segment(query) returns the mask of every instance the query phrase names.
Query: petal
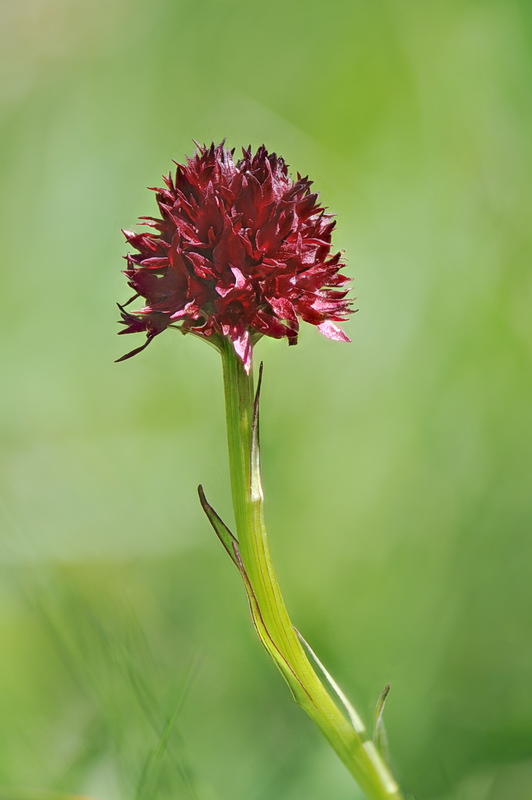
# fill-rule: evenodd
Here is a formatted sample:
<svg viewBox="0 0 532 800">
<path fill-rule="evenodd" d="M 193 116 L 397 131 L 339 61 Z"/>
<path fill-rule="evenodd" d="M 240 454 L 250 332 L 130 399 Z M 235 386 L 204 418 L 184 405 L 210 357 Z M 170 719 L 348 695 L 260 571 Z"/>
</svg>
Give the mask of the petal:
<svg viewBox="0 0 532 800">
<path fill-rule="evenodd" d="M 230 339 L 236 353 L 242 362 L 247 374 L 249 374 L 251 366 L 252 350 L 252 346 L 249 328 L 244 322 L 239 320 L 238 322 L 232 321 L 228 323 L 222 322 L 222 331 L 226 337 Z"/>
<path fill-rule="evenodd" d="M 344 331 L 340 329 L 337 325 L 330 321 L 324 321 L 317 326 L 321 333 L 327 337 L 333 340 L 347 342 L 351 341 Z"/>
<path fill-rule="evenodd" d="M 251 367 L 252 348 L 249 330 L 246 326 L 239 334 L 232 339 L 235 351 L 244 365 L 245 371 L 249 375 Z"/>
</svg>

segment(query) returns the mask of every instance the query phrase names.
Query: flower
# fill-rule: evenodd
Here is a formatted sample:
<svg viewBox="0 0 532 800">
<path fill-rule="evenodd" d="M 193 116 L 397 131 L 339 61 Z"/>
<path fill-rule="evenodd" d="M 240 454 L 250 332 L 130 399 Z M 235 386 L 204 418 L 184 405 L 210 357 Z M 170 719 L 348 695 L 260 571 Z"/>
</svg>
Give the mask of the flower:
<svg viewBox="0 0 532 800">
<path fill-rule="evenodd" d="M 289 345 L 297 343 L 299 319 L 317 326 L 327 338 L 349 342 L 347 335 L 334 323 L 345 320 L 352 310 L 345 285 L 351 280 L 339 272 L 343 264 L 340 252 L 331 255 L 331 237 L 335 222 L 318 201 L 318 195 L 311 192 L 311 181 L 298 175 L 293 181 L 282 158 L 260 146 L 254 155 L 249 147 L 238 162 L 223 144 L 198 147 L 186 165 L 177 164 L 175 176 L 164 177 L 165 188 L 155 188 L 160 217 L 140 217 L 153 231 L 138 233 L 124 231 L 125 238 L 138 253 L 126 255 L 128 283 L 135 293 L 126 305 L 141 296 L 147 303 L 132 314 L 119 305 L 125 327 L 120 333 L 146 332 L 146 343 L 117 360 L 124 360 L 143 350 L 154 337 L 169 327 L 177 327 L 184 333 L 192 333 L 219 345 L 224 337 L 232 342 L 235 350 L 249 372 L 252 346 L 262 335 L 288 339 Z"/>
</svg>

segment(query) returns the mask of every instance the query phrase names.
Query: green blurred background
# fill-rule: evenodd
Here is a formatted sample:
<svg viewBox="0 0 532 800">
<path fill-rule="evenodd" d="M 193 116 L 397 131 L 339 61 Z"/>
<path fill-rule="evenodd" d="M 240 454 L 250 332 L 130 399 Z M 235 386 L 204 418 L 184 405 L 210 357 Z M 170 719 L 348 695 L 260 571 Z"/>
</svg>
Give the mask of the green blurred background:
<svg viewBox="0 0 532 800">
<path fill-rule="evenodd" d="M 135 344 L 117 337 L 115 301 L 129 297 L 121 271 L 126 250 L 120 231 L 155 209 L 150 187 L 193 147 L 191 139 L 267 146 L 314 180 L 324 202 L 339 217 L 335 245 L 346 250 L 360 310 L 346 326 L 354 342 L 344 347 L 308 329 L 297 348 L 266 340 L 257 348 L 265 363 L 262 429 L 267 516 L 274 555 L 292 618 L 370 723 L 376 698 L 387 681 L 393 683 L 386 713 L 394 767 L 405 789 L 419 800 L 527 800 L 532 797 L 531 454 L 531 247 L 529 189 L 532 177 L 532 4 L 527 0 L 348 0 L 255 3 L 242 0 L 4 0 L 0 11 L 2 240 L 0 569 L 0 786 L 11 800 L 15 787 L 84 792 L 100 800 L 342 800 L 360 798 L 345 770 L 299 710 L 254 637 L 241 584 L 199 509 L 195 489 L 201 480 L 213 505 L 230 521 L 220 367 L 216 353 L 199 341 L 165 333 L 139 357 L 117 366 L 112 361 Z"/>
</svg>

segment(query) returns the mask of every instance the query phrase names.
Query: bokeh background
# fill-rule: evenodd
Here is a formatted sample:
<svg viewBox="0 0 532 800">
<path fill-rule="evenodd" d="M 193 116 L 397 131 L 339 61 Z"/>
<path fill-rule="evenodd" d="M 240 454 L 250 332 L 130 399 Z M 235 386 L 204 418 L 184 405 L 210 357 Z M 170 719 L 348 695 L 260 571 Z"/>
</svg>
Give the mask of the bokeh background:
<svg viewBox="0 0 532 800">
<path fill-rule="evenodd" d="M 4 0 L 0 8 L 2 293 L 0 553 L 0 785 L 4 799 L 41 797 L 36 790 L 85 793 L 99 800 L 361 800 L 347 773 L 290 698 L 287 689 L 255 639 L 240 582 L 200 511 L 194 489 L 201 480 L 219 513 L 231 521 L 220 372 L 217 354 L 198 341 L 167 333 L 131 362 L 112 362 L 135 344 L 117 337 L 115 301 L 129 297 L 121 271 L 126 250 L 120 231 L 155 209 L 150 187 L 199 141 L 226 140 L 232 146 L 265 144 L 314 181 L 324 203 L 338 216 L 335 244 L 346 251 L 360 310 L 346 326 L 354 343 L 341 346 L 308 329 L 295 349 L 273 341 L 258 345 L 265 364 L 262 429 L 267 516 L 274 555 L 292 618 L 371 724 L 375 701 L 386 682 L 393 684 L 386 712 L 394 768 L 405 789 L 418 800 L 526 800 L 532 796 L 531 460 L 531 354 L 532 4 L 526 0 L 308 0 L 304 2 L 223 0 Z"/>
</svg>

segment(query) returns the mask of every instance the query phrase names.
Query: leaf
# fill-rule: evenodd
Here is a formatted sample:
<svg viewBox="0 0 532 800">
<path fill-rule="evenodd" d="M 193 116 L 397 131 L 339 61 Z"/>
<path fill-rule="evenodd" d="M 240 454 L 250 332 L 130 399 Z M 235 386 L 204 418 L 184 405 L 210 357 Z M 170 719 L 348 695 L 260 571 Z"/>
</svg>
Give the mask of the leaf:
<svg viewBox="0 0 532 800">
<path fill-rule="evenodd" d="M 314 704 L 313 699 L 275 643 L 266 625 L 256 596 L 238 550 L 238 545 L 235 540 L 233 544 L 234 553 L 243 580 L 249 603 L 253 623 L 260 641 L 273 659 L 289 686 L 295 701 L 299 703 L 304 695 L 306 701 Z"/>
<path fill-rule="evenodd" d="M 238 541 L 213 508 L 207 501 L 202 485 L 198 485 L 198 492 L 201 505 L 208 519 L 211 524 L 224 548 L 235 565 L 240 569 L 233 547 L 234 542 L 238 545 Z"/>
<path fill-rule="evenodd" d="M 391 684 L 386 684 L 377 701 L 375 715 L 374 740 L 376 746 L 385 761 L 389 764 L 389 754 L 388 739 L 383 718 L 386 702 L 391 688 Z"/>
<path fill-rule="evenodd" d="M 295 632 L 309 654 L 318 667 L 324 677 L 332 690 L 342 704 L 347 713 L 353 727 L 363 741 L 369 740 L 369 737 L 363 723 L 356 711 L 346 696 L 332 677 L 311 647 L 298 630 L 294 627 Z"/>
<path fill-rule="evenodd" d="M 271 656 L 287 682 L 297 703 L 304 693 L 306 701 L 312 699 L 278 648 L 268 629 L 261 612 L 259 604 L 241 557 L 238 547 L 238 541 L 206 499 L 203 487 L 199 485 L 198 492 L 201 504 L 212 526 L 226 551 L 238 569 L 242 577 L 250 608 L 253 623 L 260 641 Z M 254 421 L 253 425 L 256 457 L 258 457 L 258 406 L 260 387 L 260 378 L 255 401 Z"/>
<path fill-rule="evenodd" d="M 251 468 L 250 472 L 251 476 L 251 496 L 252 500 L 263 502 L 263 491 L 261 481 L 260 456 L 259 417 L 260 396 L 262 384 L 263 368 L 263 362 L 260 363 L 259 372 L 254 402 L 251 436 Z"/>
</svg>

